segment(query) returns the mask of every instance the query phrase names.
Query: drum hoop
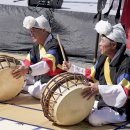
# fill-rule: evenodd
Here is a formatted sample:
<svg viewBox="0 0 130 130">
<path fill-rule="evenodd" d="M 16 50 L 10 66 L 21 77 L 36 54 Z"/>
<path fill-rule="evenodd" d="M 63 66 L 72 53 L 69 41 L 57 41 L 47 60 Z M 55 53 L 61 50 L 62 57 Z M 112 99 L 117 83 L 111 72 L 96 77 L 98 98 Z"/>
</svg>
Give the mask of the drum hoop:
<svg viewBox="0 0 130 130">
<path fill-rule="evenodd" d="M 42 95 L 41 102 L 43 110 L 44 116 L 48 118 L 50 121 L 54 121 L 52 117 L 50 111 L 49 113 L 50 108 L 49 110 L 50 105 L 49 104 L 50 102 L 54 102 L 56 103 L 58 99 L 61 95 L 60 93 L 57 99 L 56 100 L 53 96 L 53 95 L 58 93 L 54 92 L 58 89 L 58 84 L 63 85 L 64 83 L 69 81 L 76 85 L 76 87 L 79 83 L 78 84 L 76 83 L 80 80 L 81 81 L 83 81 L 79 84 L 84 83 L 89 80 L 86 79 L 88 78 L 84 78 L 86 77 L 80 74 L 74 74 L 66 72 L 64 73 L 62 73 L 54 77 L 47 83 L 46 87 L 43 92 Z M 60 77 L 61 75 L 61 79 L 60 79 L 56 82 L 57 84 L 52 84 L 54 85 L 49 88 L 48 86 L 54 81 L 55 81 L 56 78 Z M 68 88 L 67 86 L 64 92 L 69 89 L 69 85 Z M 44 93 L 47 91 L 45 90 L 48 89 L 48 91 L 45 96 Z M 54 101 L 49 100 L 51 99 L 52 96 L 54 99 Z M 72 80 L 76 80 L 76 82 L 71 81 Z M 67 73 L 67 77 L 66 75 Z M 64 76 L 65 74 L 65 78 Z M 72 85 L 71 87 L 73 87 Z M 53 111 L 53 108 L 52 109 Z"/>
</svg>

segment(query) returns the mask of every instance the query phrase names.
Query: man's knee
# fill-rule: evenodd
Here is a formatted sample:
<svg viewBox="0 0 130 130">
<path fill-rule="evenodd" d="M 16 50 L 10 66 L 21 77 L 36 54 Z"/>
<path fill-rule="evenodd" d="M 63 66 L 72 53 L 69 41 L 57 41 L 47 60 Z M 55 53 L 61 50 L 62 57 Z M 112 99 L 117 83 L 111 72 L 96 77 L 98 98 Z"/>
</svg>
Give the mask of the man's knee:
<svg viewBox="0 0 130 130">
<path fill-rule="evenodd" d="M 98 115 L 94 112 L 92 113 L 88 116 L 88 121 L 91 125 L 96 126 L 101 126 L 102 124 L 102 123 Z"/>
</svg>

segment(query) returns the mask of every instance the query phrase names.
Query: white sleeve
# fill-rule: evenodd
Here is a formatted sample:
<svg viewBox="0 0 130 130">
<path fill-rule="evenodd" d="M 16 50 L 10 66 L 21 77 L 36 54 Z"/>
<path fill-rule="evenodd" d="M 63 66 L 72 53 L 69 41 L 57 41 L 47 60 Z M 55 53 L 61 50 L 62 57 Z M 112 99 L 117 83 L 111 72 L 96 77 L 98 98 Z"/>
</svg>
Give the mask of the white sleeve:
<svg viewBox="0 0 130 130">
<path fill-rule="evenodd" d="M 99 89 L 99 92 L 103 98 L 104 101 L 107 105 L 112 106 L 119 108 L 123 106 L 126 102 L 127 98 L 127 96 L 124 91 L 121 85 L 98 85 Z"/>
<path fill-rule="evenodd" d="M 45 61 L 41 61 L 35 64 L 30 66 L 32 70 L 32 71 L 31 75 L 34 76 L 41 75 L 46 73 L 49 72 L 50 69 L 48 65 Z"/>
<path fill-rule="evenodd" d="M 85 68 L 82 68 L 72 64 L 69 70 L 67 71 L 71 73 L 76 73 L 85 75 Z"/>
</svg>

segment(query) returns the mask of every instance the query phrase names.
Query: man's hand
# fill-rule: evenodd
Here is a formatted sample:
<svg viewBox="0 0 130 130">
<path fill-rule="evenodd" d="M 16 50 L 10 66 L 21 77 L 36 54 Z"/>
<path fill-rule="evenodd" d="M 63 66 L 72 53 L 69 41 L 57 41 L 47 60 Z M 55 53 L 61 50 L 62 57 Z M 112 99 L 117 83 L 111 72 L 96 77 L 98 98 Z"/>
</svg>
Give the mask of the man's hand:
<svg viewBox="0 0 130 130">
<path fill-rule="evenodd" d="M 13 77 L 17 79 L 21 77 L 22 76 L 26 75 L 28 73 L 29 69 L 29 67 L 25 66 L 18 66 L 12 70 L 12 73 Z"/>
<path fill-rule="evenodd" d="M 98 86 L 97 84 L 90 82 L 88 83 L 88 87 L 87 85 L 84 89 L 83 87 L 83 92 L 81 93 L 84 99 L 86 96 L 88 101 L 92 96 L 94 96 L 99 93 Z"/>
<path fill-rule="evenodd" d="M 68 71 L 70 69 L 71 65 L 72 64 L 66 61 L 63 61 L 62 68 L 63 70 Z"/>
</svg>

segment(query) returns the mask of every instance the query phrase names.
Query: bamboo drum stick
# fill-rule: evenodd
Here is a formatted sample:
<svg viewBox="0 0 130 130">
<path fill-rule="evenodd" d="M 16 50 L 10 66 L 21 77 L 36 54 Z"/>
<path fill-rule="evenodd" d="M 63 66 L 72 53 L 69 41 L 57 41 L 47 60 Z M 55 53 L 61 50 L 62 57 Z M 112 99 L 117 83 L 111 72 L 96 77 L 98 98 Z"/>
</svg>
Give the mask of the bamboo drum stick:
<svg viewBox="0 0 130 130">
<path fill-rule="evenodd" d="M 61 44 L 59 35 L 57 33 L 57 38 L 61 51 L 63 58 L 64 61 L 66 61 L 65 53 L 64 52 L 63 48 Z"/>
</svg>

